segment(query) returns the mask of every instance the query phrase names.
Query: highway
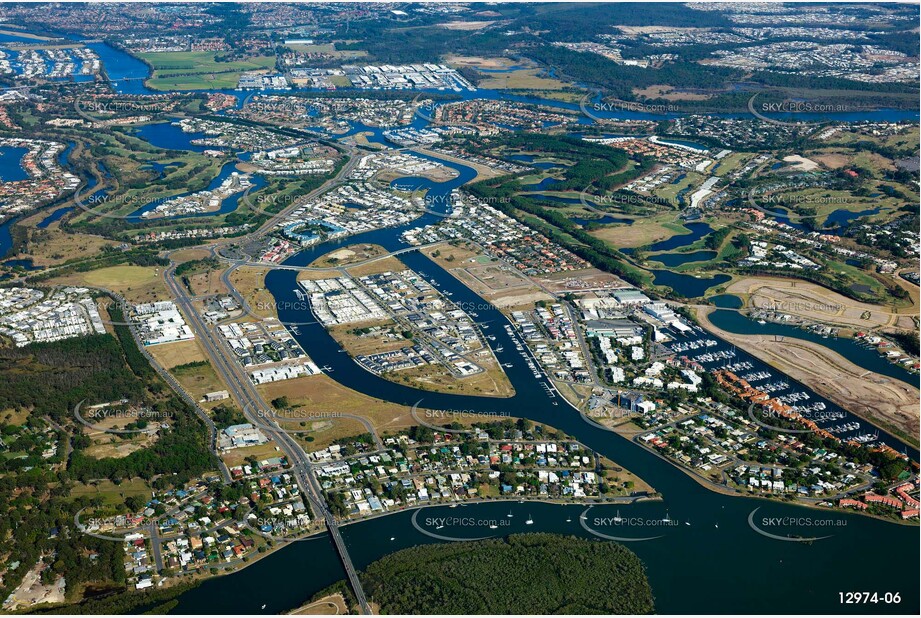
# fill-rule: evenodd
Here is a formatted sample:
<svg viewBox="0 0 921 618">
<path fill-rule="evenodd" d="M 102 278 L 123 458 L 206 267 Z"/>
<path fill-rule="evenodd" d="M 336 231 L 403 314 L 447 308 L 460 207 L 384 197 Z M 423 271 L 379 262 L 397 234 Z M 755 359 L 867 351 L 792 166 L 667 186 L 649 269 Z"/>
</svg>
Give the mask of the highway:
<svg viewBox="0 0 921 618">
<path fill-rule="evenodd" d="M 266 414 L 256 417 L 259 410 L 269 411 L 273 409 L 262 397 L 242 368 L 199 315 L 187 290 L 175 277 L 176 263 L 172 263 L 163 272 L 164 281 L 212 364 L 249 421 L 261 428 L 268 438 L 275 442 L 284 453 L 291 467 L 289 471 L 312 507 L 314 517 L 323 519 L 341 559 L 345 572 L 363 614 L 372 614 L 371 609 L 336 521 L 323 499 L 323 492 L 305 452 L 292 436 L 280 428 L 273 429 L 274 422 L 260 422 L 272 415 Z M 316 197 L 347 181 L 349 174 L 358 162 L 353 146 L 343 146 L 349 158 L 336 175 L 276 214 L 272 214 L 258 229 L 240 238 L 234 239 L 233 244 L 242 246 L 271 230 L 290 213 Z M 139 348 L 158 373 L 189 403 L 210 429 L 212 450 L 217 455 L 216 447 L 217 429 L 208 415 L 177 382 L 146 350 L 133 326 L 131 330 Z M 221 279 L 235 298 L 245 307 L 245 301 L 230 283 L 229 275 L 241 263 L 235 263 L 223 273 Z M 373 437 L 378 448 L 383 448 L 380 439 L 367 419 L 360 419 Z M 222 475 L 227 484 L 232 480 L 229 471 L 218 455 Z M 220 249 L 232 243 L 226 242 L 208 246 L 214 256 L 220 256 Z M 248 190 L 242 198 L 252 210 L 260 210 L 249 201 Z M 124 299 L 119 297 L 119 301 L 126 307 Z M 155 551 L 155 560 L 159 555 L 158 547 Z M 419 246 L 408 250 L 419 250 Z"/>
<path fill-rule="evenodd" d="M 164 279 L 179 308 L 186 317 L 190 326 L 210 359 L 215 370 L 226 384 L 248 420 L 262 428 L 267 437 L 274 441 L 285 454 L 291 467 L 289 471 L 295 479 L 301 491 L 312 505 L 314 517 L 322 517 L 333 540 L 354 593 L 363 613 L 370 614 L 371 610 L 343 539 L 338 528 L 338 524 L 323 499 L 322 489 L 313 472 L 305 452 L 290 434 L 280 429 L 271 430 L 264 420 L 272 417 L 267 414 L 257 417 L 258 410 L 271 411 L 271 407 L 262 397 L 242 368 L 204 322 L 193 305 L 186 288 L 174 278 L 176 264 L 172 264 L 163 273 Z"/>
</svg>

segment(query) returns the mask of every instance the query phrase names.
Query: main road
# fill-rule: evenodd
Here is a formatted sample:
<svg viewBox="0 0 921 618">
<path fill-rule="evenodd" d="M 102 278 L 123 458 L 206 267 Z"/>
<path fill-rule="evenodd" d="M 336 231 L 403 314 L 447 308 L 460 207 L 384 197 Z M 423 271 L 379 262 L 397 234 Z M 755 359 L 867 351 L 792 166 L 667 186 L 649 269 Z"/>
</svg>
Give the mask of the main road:
<svg viewBox="0 0 921 618">
<path fill-rule="evenodd" d="M 184 286 L 175 279 L 176 264 L 171 264 L 163 273 L 164 279 L 178 306 L 186 316 L 190 327 L 196 335 L 215 369 L 231 392 L 248 420 L 262 429 L 284 452 L 291 467 L 290 472 L 294 477 L 301 491 L 312 505 L 315 517 L 322 517 L 333 540 L 354 593 L 363 613 L 370 614 L 371 610 L 350 556 L 338 528 L 338 523 L 326 505 L 321 488 L 304 450 L 290 434 L 278 427 L 272 419 L 271 408 L 261 395 L 227 348 L 217 340 L 213 331 L 201 318 Z"/>
</svg>

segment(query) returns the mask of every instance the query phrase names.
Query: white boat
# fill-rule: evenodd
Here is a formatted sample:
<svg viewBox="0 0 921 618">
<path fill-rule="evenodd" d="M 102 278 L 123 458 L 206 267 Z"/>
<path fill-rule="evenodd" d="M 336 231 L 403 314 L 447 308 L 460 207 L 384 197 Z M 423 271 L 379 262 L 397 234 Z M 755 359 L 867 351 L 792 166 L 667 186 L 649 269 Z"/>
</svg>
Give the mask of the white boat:
<svg viewBox="0 0 921 618">
<path fill-rule="evenodd" d="M 390 537 L 390 541 L 394 541 L 395 539 L 395 537 Z"/>
<path fill-rule="evenodd" d="M 766 323 L 766 321 L 762 320 L 758 320 L 758 324 L 763 325 L 767 324 Z"/>
<path fill-rule="evenodd" d="M 534 523 L 533 520 L 529 514 L 529 517 L 525 522 L 526 525 L 530 525 Z"/>
<path fill-rule="evenodd" d="M 266 604 L 262 604 L 261 609 L 265 609 L 267 605 Z"/>
<path fill-rule="evenodd" d="M 496 529 L 499 527 L 496 525 L 490 525 L 489 528 L 492 529 Z"/>
<path fill-rule="evenodd" d="M 570 517 L 568 517 L 565 521 L 568 523 L 572 521 Z"/>
<path fill-rule="evenodd" d="M 440 525 L 436 527 L 436 531 L 437 529 L 441 529 L 445 526 L 442 525 Z"/>
<path fill-rule="evenodd" d="M 614 516 L 613 521 L 618 523 L 623 521 L 623 519 L 620 515 L 618 510 L 615 517 Z"/>
<path fill-rule="evenodd" d="M 512 518 L 513 516 L 513 514 L 510 510 L 507 516 L 507 517 Z"/>
</svg>

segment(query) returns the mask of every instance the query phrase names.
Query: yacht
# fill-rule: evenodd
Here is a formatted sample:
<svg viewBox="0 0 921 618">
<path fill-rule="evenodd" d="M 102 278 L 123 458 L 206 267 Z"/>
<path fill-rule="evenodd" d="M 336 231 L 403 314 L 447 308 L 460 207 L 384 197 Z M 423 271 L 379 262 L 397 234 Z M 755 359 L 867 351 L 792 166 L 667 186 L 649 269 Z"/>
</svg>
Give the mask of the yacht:
<svg viewBox="0 0 921 618">
<path fill-rule="evenodd" d="M 528 519 L 525 522 L 526 525 L 530 525 L 534 523 L 533 520 L 530 515 L 529 515 Z"/>
</svg>

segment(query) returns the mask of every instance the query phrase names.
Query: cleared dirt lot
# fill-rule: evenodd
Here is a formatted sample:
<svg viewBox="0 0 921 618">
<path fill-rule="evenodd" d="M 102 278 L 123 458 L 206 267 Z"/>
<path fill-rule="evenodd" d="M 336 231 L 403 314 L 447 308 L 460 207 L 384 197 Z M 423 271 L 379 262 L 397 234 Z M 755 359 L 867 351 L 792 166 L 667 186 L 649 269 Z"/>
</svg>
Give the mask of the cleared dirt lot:
<svg viewBox="0 0 921 618">
<path fill-rule="evenodd" d="M 856 301 L 819 285 L 799 280 L 764 277 L 750 277 L 734 282 L 726 289 L 727 293 L 739 295 L 745 302 L 747 307 L 758 308 L 774 308 L 781 312 L 825 323 L 863 329 L 887 328 L 914 329 L 918 309 L 911 307 L 893 308 Z"/>
</svg>

